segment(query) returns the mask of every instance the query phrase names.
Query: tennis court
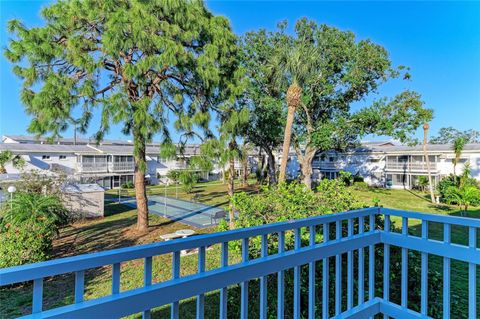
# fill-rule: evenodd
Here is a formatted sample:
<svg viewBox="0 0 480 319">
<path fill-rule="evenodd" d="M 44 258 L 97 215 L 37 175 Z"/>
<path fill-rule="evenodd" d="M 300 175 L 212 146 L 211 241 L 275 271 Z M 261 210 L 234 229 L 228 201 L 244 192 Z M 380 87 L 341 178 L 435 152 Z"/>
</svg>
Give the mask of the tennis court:
<svg viewBox="0 0 480 319">
<path fill-rule="evenodd" d="M 223 208 L 190 201 L 156 195 L 149 195 L 148 200 L 149 212 L 166 218 L 199 228 L 209 227 L 217 224 L 222 219 L 218 216 L 228 216 L 228 215 Z M 136 202 L 135 198 L 128 198 L 121 201 L 124 204 L 136 208 Z"/>
</svg>

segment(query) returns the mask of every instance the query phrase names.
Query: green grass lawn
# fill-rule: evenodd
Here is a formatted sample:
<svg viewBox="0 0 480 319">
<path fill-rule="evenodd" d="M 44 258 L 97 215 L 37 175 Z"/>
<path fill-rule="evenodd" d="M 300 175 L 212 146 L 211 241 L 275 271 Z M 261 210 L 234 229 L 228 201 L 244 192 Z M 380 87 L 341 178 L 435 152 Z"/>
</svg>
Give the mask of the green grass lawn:
<svg viewBox="0 0 480 319">
<path fill-rule="evenodd" d="M 57 258 L 159 241 L 160 235 L 192 227 L 154 215 L 150 216 L 150 232 L 141 236 L 135 232 L 136 211 L 124 205 L 113 202 L 105 204 L 106 217 L 102 219 L 79 221 L 63 229 L 54 244 L 54 257 Z M 459 208 L 443 205 L 432 205 L 428 200 L 428 196 L 422 193 L 399 190 L 372 189 L 367 191 L 354 191 L 355 195 L 369 205 L 374 197 L 380 198 L 380 204 L 387 207 L 440 214 L 459 215 Z M 30 282 L 13 288 L 0 290 L 0 318 L 9 318 L 29 313 L 30 309 L 32 287 Z M 73 274 L 45 279 L 44 308 L 48 309 L 72 303 L 74 285 Z M 86 271 L 85 299 L 89 300 L 108 295 L 111 289 L 111 266 L 107 266 Z M 452 294 L 456 303 L 453 307 L 457 314 L 465 313 L 468 290 L 467 286 L 468 274 L 465 263 L 452 263 Z M 228 206 L 228 198 L 225 184 L 216 182 L 197 185 L 194 191 L 199 201 L 212 205 Z M 135 260 L 122 264 L 121 289 L 127 290 L 142 286 L 143 280 L 143 260 Z M 153 282 L 159 282 L 171 279 L 171 254 L 153 257 Z M 192 274 L 197 271 L 197 254 L 181 257 L 182 275 Z M 206 309 L 206 318 L 218 317 L 218 294 L 214 292 L 207 296 Z M 194 299 L 182 301 L 180 318 L 195 318 L 195 304 Z M 207 251 L 207 270 L 219 267 L 219 247 L 215 246 Z M 468 235 L 465 228 L 452 228 L 452 238 L 454 242 L 465 243 Z M 442 226 L 430 223 L 430 237 L 440 239 L 443 235 Z M 435 256 L 430 256 L 429 261 L 433 270 L 442 273 L 442 260 Z M 154 312 L 154 318 L 169 318 L 169 307 L 161 307 Z M 418 235 L 420 230 L 418 221 L 410 220 L 410 233 Z M 149 188 L 149 194 L 163 194 L 164 188 L 156 186 Z M 469 217 L 480 217 L 480 209 L 470 209 L 468 213 Z M 215 227 L 205 229 L 194 229 L 198 233 L 206 233 L 215 231 Z M 238 262 L 240 257 L 231 251 L 230 263 Z M 179 189 L 179 198 L 189 199 L 193 195 L 185 193 Z M 239 190 L 255 191 L 256 187 L 251 186 Z M 175 188 L 169 188 L 169 196 L 175 195 Z M 109 196 L 115 197 L 115 191 L 108 191 Z M 394 220 L 395 225 L 400 226 L 399 220 Z M 138 314 L 131 318 L 141 318 Z M 464 318 L 460 314 L 454 318 Z"/>
</svg>

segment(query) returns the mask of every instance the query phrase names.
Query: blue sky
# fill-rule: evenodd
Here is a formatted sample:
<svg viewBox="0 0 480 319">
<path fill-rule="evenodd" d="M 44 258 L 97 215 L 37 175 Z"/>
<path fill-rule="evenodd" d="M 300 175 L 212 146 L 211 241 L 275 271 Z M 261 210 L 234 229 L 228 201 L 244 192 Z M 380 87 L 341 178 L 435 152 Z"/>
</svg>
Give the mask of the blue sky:
<svg viewBox="0 0 480 319">
<path fill-rule="evenodd" d="M 343 29 L 353 31 L 359 39 L 370 39 L 386 48 L 390 53 L 393 63 L 397 65 L 408 65 L 411 69 L 412 78 L 410 82 L 394 81 L 382 87 L 379 96 L 392 96 L 404 89 L 411 89 L 420 93 L 427 107 L 434 109 L 435 117 L 431 124 L 432 135 L 441 127 L 451 126 L 461 129 L 480 129 L 480 2 L 344 2 L 338 1 L 326 2 L 314 1 L 302 2 L 246 1 L 242 2 L 228 1 L 208 1 L 207 5 L 214 13 L 229 17 L 235 33 L 240 34 L 260 28 L 274 29 L 278 21 L 287 19 L 292 26 L 298 18 L 305 17 Z M 11 67 L 2 54 L 0 61 L 0 134 L 25 134 L 30 119 L 25 113 L 19 99 L 20 82 L 11 72 Z M 38 26 L 42 24 L 39 14 L 39 9 L 50 1 L 2 1 L 0 3 L 0 45 L 3 49 L 7 44 L 6 22 L 13 18 L 21 19 L 28 26 Z M 125 138 L 118 127 L 114 127 L 107 137 L 114 138 Z M 90 135 L 98 126 L 98 119 L 91 122 Z M 369 102 L 365 101 L 355 104 L 357 108 Z M 66 131 L 65 136 L 71 135 L 71 131 Z"/>
</svg>

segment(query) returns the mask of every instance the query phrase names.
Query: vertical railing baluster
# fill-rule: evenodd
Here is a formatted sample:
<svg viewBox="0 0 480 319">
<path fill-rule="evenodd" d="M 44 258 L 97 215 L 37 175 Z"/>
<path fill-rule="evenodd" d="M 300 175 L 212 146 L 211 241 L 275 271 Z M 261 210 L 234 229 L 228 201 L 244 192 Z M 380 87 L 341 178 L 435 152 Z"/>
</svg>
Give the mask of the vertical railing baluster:
<svg viewBox="0 0 480 319">
<path fill-rule="evenodd" d="M 364 279 L 365 281 L 364 274 L 364 247 L 363 247 L 359 249 L 358 254 L 358 305 L 360 305 L 364 303 L 364 293 L 365 295 L 364 286 Z M 365 221 L 363 216 L 359 216 L 359 233 L 361 236 L 364 232 L 364 225 Z"/>
<path fill-rule="evenodd" d="M 145 257 L 144 260 L 144 286 L 150 286 L 152 283 L 152 257 Z M 150 319 L 151 317 L 151 312 L 148 308 L 148 310 L 143 311 L 142 316 L 143 319 Z"/>
<path fill-rule="evenodd" d="M 205 257 L 206 251 L 206 246 L 202 246 L 198 248 L 198 258 L 197 273 L 201 273 L 205 272 L 206 256 Z M 204 310 L 205 298 L 204 294 L 201 294 L 197 296 L 196 317 L 196 319 L 203 319 L 204 317 Z"/>
<path fill-rule="evenodd" d="M 335 315 L 339 315 L 341 313 L 342 305 L 341 286 L 342 278 L 342 263 L 341 254 L 337 254 L 335 257 L 335 311 Z M 336 240 L 340 240 L 342 236 L 341 232 L 342 230 L 341 224 L 341 220 L 337 221 L 336 222 Z"/>
<path fill-rule="evenodd" d="M 300 278 L 300 270 L 301 272 L 300 266 L 295 266 L 294 269 L 294 303 L 293 318 L 296 319 L 300 319 L 301 312 L 300 305 L 301 288 L 300 285 L 301 285 Z M 294 231 L 294 238 L 295 242 L 294 245 L 294 249 L 297 250 L 301 248 L 301 229 L 297 227 Z"/>
<path fill-rule="evenodd" d="M 408 248 L 402 248 L 401 253 L 401 306 L 403 307 L 408 308 Z M 408 218 L 404 217 L 402 219 L 402 235 L 408 236 Z"/>
<path fill-rule="evenodd" d="M 32 308 L 32 312 L 33 314 L 41 312 L 43 307 L 43 278 L 37 278 L 39 279 L 34 279 L 33 284 L 33 289 Z"/>
<path fill-rule="evenodd" d="M 120 263 L 116 263 L 112 265 L 112 294 L 118 294 L 120 291 Z"/>
<path fill-rule="evenodd" d="M 451 261 L 449 257 L 444 257 L 443 260 L 443 319 L 450 319 L 450 283 L 451 265 Z M 444 225 L 444 243 L 451 244 L 451 225 L 446 223 Z"/>
<path fill-rule="evenodd" d="M 313 319 L 315 318 L 315 271 L 316 273 L 315 261 L 309 263 L 309 289 L 308 318 Z M 315 239 L 316 233 L 315 226 L 310 226 L 309 229 L 310 238 L 309 245 L 314 247 L 315 243 Z"/>
<path fill-rule="evenodd" d="M 388 302 L 389 301 L 390 291 L 390 245 L 388 244 L 384 244 L 384 272 L 383 293 L 383 297 L 384 301 Z M 390 232 L 390 228 L 391 224 L 390 215 L 384 215 L 384 231 L 386 232 Z M 390 318 L 386 315 L 384 315 L 384 318 L 386 319 Z"/>
<path fill-rule="evenodd" d="M 261 277 L 260 278 L 260 318 L 262 319 L 266 319 L 267 317 L 267 276 L 263 276 Z M 268 241 L 267 234 L 263 234 L 261 238 L 261 257 L 265 257 L 268 256 Z"/>
<path fill-rule="evenodd" d="M 477 284 L 476 273 L 476 263 L 469 263 L 469 270 L 468 274 L 469 280 L 469 319 L 477 319 L 477 307 L 476 288 Z M 469 227 L 469 246 L 472 250 L 476 250 L 477 246 L 477 229 L 474 227 Z"/>
<path fill-rule="evenodd" d="M 322 288 L 323 292 L 322 297 L 322 318 L 324 319 L 328 319 L 329 317 L 329 262 L 329 258 L 324 258 L 323 261 L 322 282 L 323 286 Z M 329 223 L 324 223 L 323 226 L 324 238 L 323 243 L 325 243 L 329 241 Z"/>
<path fill-rule="evenodd" d="M 277 273 L 277 318 L 283 319 L 284 317 L 284 271 L 282 270 Z M 282 230 L 278 235 L 279 235 L 278 244 L 278 253 L 280 254 L 284 252 L 285 250 L 285 234 Z"/>
<path fill-rule="evenodd" d="M 178 279 L 180 276 L 180 251 L 174 251 L 172 257 L 172 279 Z M 171 304 L 171 319 L 179 319 L 179 301 L 176 301 Z"/>
<path fill-rule="evenodd" d="M 373 300 L 375 297 L 375 246 L 373 245 L 369 245 L 369 263 L 368 267 L 369 277 L 369 283 L 368 292 L 369 300 Z M 373 233 L 375 230 L 375 216 L 377 215 L 371 214 L 373 215 L 369 215 L 369 231 Z"/>
<path fill-rule="evenodd" d="M 226 319 L 227 317 L 227 304 L 228 298 L 227 293 L 228 295 L 227 287 L 223 287 L 220 291 L 220 319 Z M 228 266 L 228 242 L 222 242 L 221 247 L 221 265 L 219 265 L 223 268 Z"/>
<path fill-rule="evenodd" d="M 241 283 L 241 315 L 241 319 L 247 319 L 248 317 L 248 281 L 246 281 Z M 243 238 L 242 241 L 242 262 L 247 262 L 249 258 L 249 238 Z"/>
<path fill-rule="evenodd" d="M 350 250 L 347 253 L 347 309 L 351 309 L 353 306 L 353 252 L 354 251 Z M 351 218 L 349 219 L 348 220 L 348 228 L 347 235 L 349 239 L 353 236 L 353 219 Z"/>
<path fill-rule="evenodd" d="M 428 309 L 428 254 L 422 251 L 421 256 L 421 314 L 427 315 Z M 428 220 L 422 220 L 422 239 L 428 240 Z"/>
<path fill-rule="evenodd" d="M 84 296 L 84 289 L 85 275 L 85 271 L 81 270 L 82 271 L 76 271 L 75 274 L 75 285 L 74 298 L 74 302 L 77 303 L 83 302 Z"/>
</svg>

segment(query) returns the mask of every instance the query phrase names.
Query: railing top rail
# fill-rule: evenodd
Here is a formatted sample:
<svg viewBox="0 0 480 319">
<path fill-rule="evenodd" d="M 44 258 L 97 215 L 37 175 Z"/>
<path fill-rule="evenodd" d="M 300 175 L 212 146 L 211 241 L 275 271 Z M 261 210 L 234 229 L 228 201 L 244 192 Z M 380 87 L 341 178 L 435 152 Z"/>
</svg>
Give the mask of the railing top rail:
<svg viewBox="0 0 480 319">
<path fill-rule="evenodd" d="M 379 207 L 371 207 L 362 209 L 289 221 L 263 225 L 217 233 L 201 235 L 172 241 L 154 243 L 110 250 L 51 260 L 43 262 L 0 269 L 0 286 L 15 283 L 27 281 L 35 279 L 89 269 L 142 258 L 171 253 L 177 251 L 192 249 L 204 246 L 210 246 L 215 244 L 268 234 L 272 234 L 299 228 L 328 223 L 375 214 L 379 212 Z"/>
<path fill-rule="evenodd" d="M 460 226 L 480 228 L 480 219 L 469 218 L 465 217 L 452 216 L 427 213 L 423 213 L 411 211 L 400 210 L 388 208 L 380 208 L 380 214 L 384 214 L 394 216 L 418 219 L 427 221 Z"/>
</svg>

